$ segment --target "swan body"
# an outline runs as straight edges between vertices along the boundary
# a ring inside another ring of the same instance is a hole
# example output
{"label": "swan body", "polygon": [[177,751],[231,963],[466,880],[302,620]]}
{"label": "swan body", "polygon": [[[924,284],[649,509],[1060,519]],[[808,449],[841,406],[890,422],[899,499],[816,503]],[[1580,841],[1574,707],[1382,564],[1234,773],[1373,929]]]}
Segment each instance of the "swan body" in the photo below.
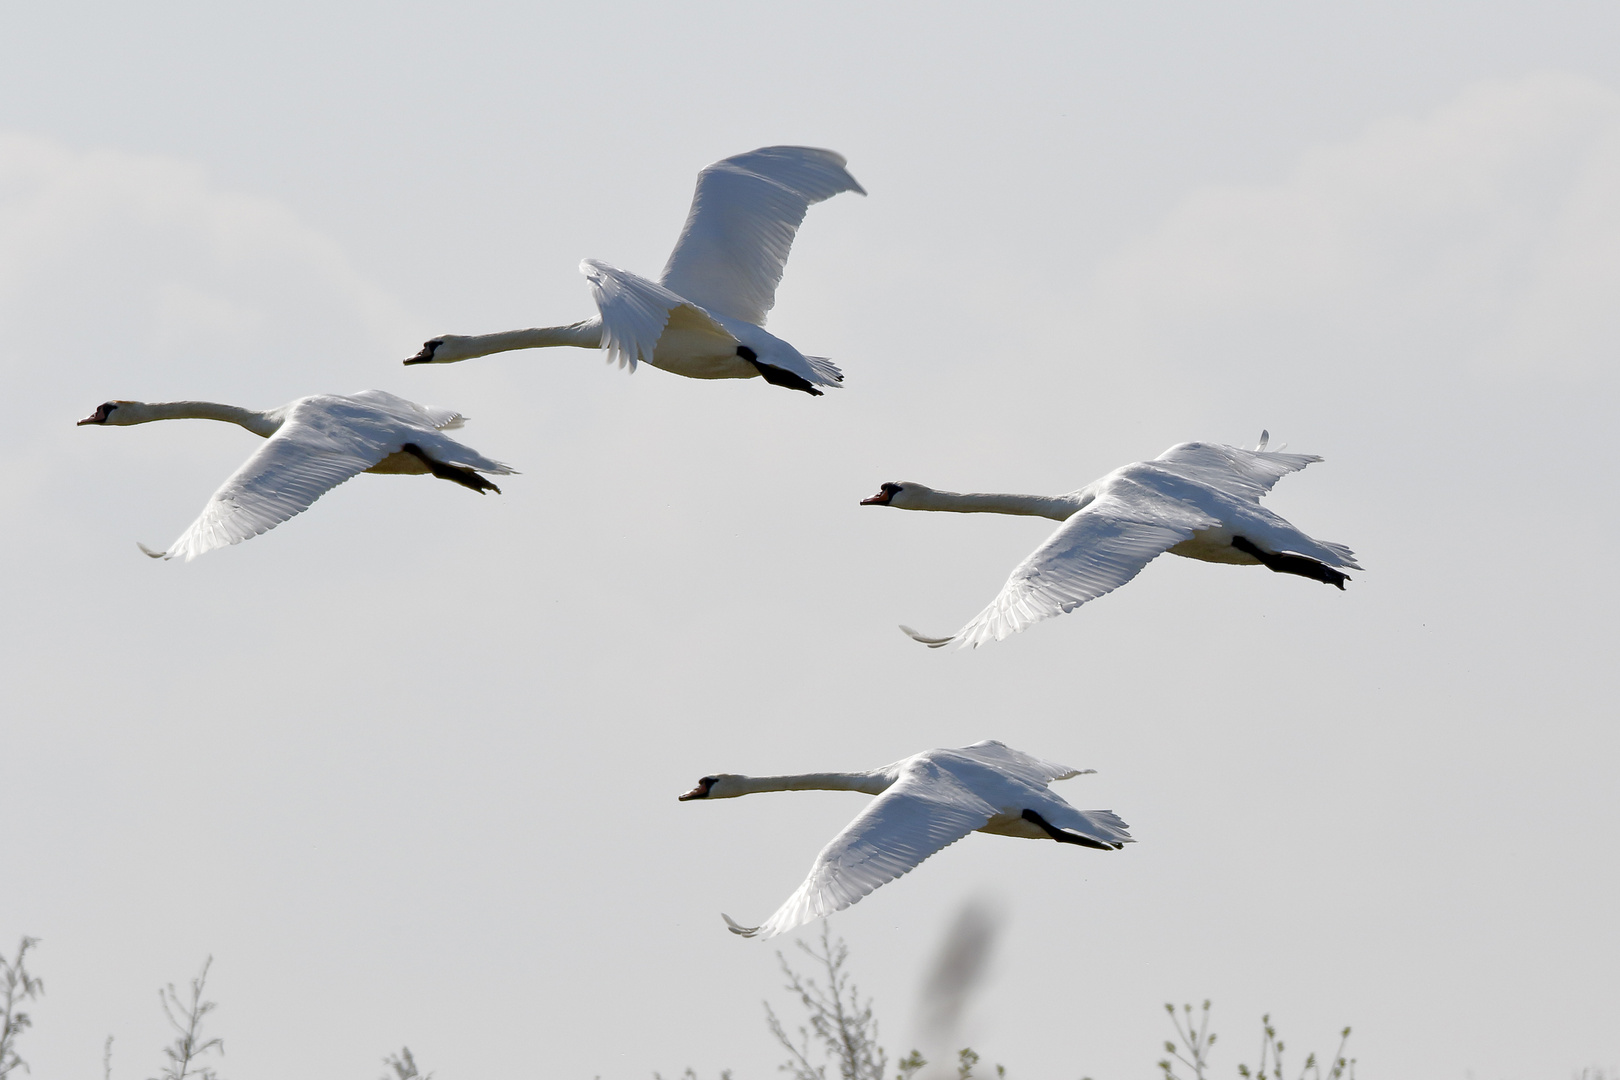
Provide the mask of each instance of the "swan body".
{"label": "swan body", "polygon": [[912,638],[936,648],[957,640],[964,646],[1003,639],[1036,622],[1069,611],[1130,581],[1152,560],[1163,552],[1208,562],[1266,566],[1273,571],[1307,577],[1342,589],[1349,576],[1334,568],[1361,569],[1349,547],[1313,539],[1258,502],[1281,477],[1322,459],[1317,456],[1266,451],[1266,432],[1254,450],[1193,441],[1172,447],[1154,460],[1129,464],[1074,492],[1059,496],[952,493],[911,482],[889,483],[861,504],[929,511],[978,512],[1044,516],[1064,524],[1014,570],[998,596],[969,623],[950,637],[928,637],[902,626]]}
{"label": "swan body", "polygon": [[723,915],[731,931],[746,937],[769,938],[853,905],[876,888],[910,871],[931,855],[975,831],[1031,839],[1048,839],[1101,850],[1117,850],[1132,840],[1123,821],[1109,810],[1079,811],[1047,788],[1049,783],[1090,772],[1042,761],[991,739],[959,749],[931,749],[870,772],[822,773],[767,777],[720,774],[703,777],[680,801],[729,798],[757,792],[795,790],[854,790],[877,797],[818,854],[804,882],[770,918],[758,927],[744,927]]}
{"label": "swan body", "polygon": [[794,238],[809,206],[845,191],[866,193],[844,167],[846,159],[830,150],[777,145],[730,157],[708,166],[699,175],[688,219],[658,282],[589,258],[580,264],[598,309],[598,317],[567,325],[476,335],[445,335],[429,340],[406,364],[454,362],[502,351],[560,346],[603,349],[608,359],[632,369],[643,362],[681,376],[702,379],[764,378],[768,382],[820,396],[822,386],[839,386],[842,372],[826,358],[808,356],[763,329]]}
{"label": "swan body", "polygon": [[465,418],[454,411],[423,406],[377,389],[349,395],[318,395],[300,398],[276,409],[261,411],[210,402],[193,401],[156,403],[117,400],[104,403],[77,425],[126,426],[168,419],[209,419],[234,423],[267,440],[211,497],[200,516],[165,552],[142,548],[150,557],[191,559],[208,551],[240,542],[265,532],[309,507],[322,494],[359,473],[430,474],[482,492],[500,489],[478,474],[508,475],[514,471],[441,433],[462,426]]}

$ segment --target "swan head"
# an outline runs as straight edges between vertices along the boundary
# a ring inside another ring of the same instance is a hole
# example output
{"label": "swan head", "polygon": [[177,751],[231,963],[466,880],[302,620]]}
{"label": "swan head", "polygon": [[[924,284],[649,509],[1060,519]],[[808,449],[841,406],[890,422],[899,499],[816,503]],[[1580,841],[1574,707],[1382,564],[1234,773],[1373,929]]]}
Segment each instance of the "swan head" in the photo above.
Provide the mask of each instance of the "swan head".
{"label": "swan head", "polygon": [[442,335],[425,342],[421,350],[414,356],[403,361],[405,365],[432,363],[448,363],[460,361],[479,354],[468,345],[471,339],[460,335]]}
{"label": "swan head", "polygon": [[700,799],[736,797],[748,793],[739,782],[744,778],[731,774],[720,774],[702,777],[693,789],[677,797],[679,801],[688,801]]}
{"label": "swan head", "polygon": [[140,423],[147,419],[143,411],[144,407],[143,403],[123,400],[115,400],[102,403],[88,416],[76,422],[76,426],[96,425],[121,426]]}
{"label": "swan head", "polygon": [[925,485],[909,482],[887,482],[881,485],[880,491],[875,495],[860,501],[860,505],[890,506],[904,509],[918,507],[933,490]]}

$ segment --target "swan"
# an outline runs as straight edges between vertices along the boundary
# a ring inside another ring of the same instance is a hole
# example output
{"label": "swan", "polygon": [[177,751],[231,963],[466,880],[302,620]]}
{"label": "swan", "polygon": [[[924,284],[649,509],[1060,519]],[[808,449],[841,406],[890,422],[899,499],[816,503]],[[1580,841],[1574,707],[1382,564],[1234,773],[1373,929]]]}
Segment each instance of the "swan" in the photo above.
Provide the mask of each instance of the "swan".
{"label": "swan", "polygon": [[106,401],[77,425],[126,426],[168,419],[208,419],[234,423],[267,440],[212,496],[200,515],[166,551],[141,550],[153,558],[190,560],[203,553],[257,536],[308,508],[321,495],[359,473],[430,474],[480,492],[501,490],[478,473],[509,475],[513,470],[441,434],[443,430],[460,428],[466,419],[454,411],[423,406],[378,389],[347,395],[314,395],[300,398],[278,408],[262,411],[203,401],[154,403],[120,400]]}
{"label": "swan", "polygon": [[928,637],[902,625],[903,632],[934,649],[958,640],[963,646],[1003,639],[1043,619],[1063,614],[1130,581],[1153,559],[1164,552],[1209,562],[1265,566],[1274,572],[1303,576],[1342,589],[1349,577],[1334,567],[1361,570],[1350,548],[1313,539],[1284,519],[1260,506],[1259,501],[1281,477],[1323,459],[1318,456],[1266,451],[1270,433],[1263,431],[1255,450],[1194,441],[1173,446],[1154,460],[1129,464],[1076,491],[1064,495],[964,494],[935,490],[915,482],[888,483],[860,504],[916,510],[1042,516],[1065,523],[1015,569],[997,597],[970,622],[950,637]]}
{"label": "swan", "polygon": [[1078,811],[1046,786],[1051,782],[1090,773],[1041,760],[991,739],[962,748],[926,750],[874,771],[759,777],[728,774],[705,775],[680,801],[729,798],[757,792],[793,790],[854,790],[877,797],[817,855],[804,882],[765,923],[747,928],[722,915],[731,932],[747,937],[770,938],[850,906],[878,887],[910,871],[928,857],[973,832],[1053,841],[1106,851],[1117,850],[1132,841],[1125,822],[1109,810]]}
{"label": "swan", "polygon": [[845,158],[828,149],[774,145],[724,159],[701,170],[686,223],[658,282],[589,258],[578,267],[588,281],[600,315],[568,325],[469,336],[445,335],[431,339],[405,364],[448,363],[507,350],[561,346],[603,349],[607,360],[635,370],[638,360],[678,375],[702,379],[764,378],[766,382],[820,396],[819,386],[838,386],[842,371],[827,358],[802,355],[794,346],[762,330],[794,238],[809,206],[845,191],[867,194],[845,168]]}

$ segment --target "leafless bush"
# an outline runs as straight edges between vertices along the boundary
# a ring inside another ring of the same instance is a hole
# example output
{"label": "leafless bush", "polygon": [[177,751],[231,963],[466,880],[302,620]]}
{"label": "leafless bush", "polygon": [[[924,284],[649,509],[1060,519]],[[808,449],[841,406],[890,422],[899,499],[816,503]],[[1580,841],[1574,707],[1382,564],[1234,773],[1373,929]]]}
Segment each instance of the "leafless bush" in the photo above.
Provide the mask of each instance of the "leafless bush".
{"label": "leafless bush", "polygon": [[[771,1006],[766,1003],[767,1027],[791,1056],[779,1069],[797,1080],[826,1080],[828,1064],[836,1065],[839,1080],[884,1080],[888,1056],[878,1042],[878,1025],[873,1013],[871,999],[862,1001],[847,969],[848,949],[843,939],[833,942],[827,923],[822,923],[818,949],[801,940],[796,943],[821,972],[820,979],[813,975],[801,975],[780,952],[777,957],[787,981],[786,988],[797,996],[806,1013],[807,1025],[798,1027],[799,1042],[790,1038]],[[825,1059],[820,1065],[810,1061],[812,1053]]]}
{"label": "leafless bush", "polygon": [[211,1051],[224,1054],[222,1040],[218,1038],[204,1039],[202,1032],[203,1019],[216,1007],[216,1003],[203,999],[206,978],[213,959],[209,956],[197,977],[191,981],[189,1002],[183,1000],[172,983],[159,992],[160,1002],[175,1035],[175,1041],[163,1051],[169,1062],[155,1080],[219,1080],[212,1067],[197,1064],[197,1059]]}
{"label": "leafless bush", "polygon": [[[1183,1005],[1180,1015],[1170,1003],[1165,1006],[1178,1038],[1164,1044],[1169,1057],[1158,1062],[1164,1080],[1203,1080],[1209,1067],[1209,1051],[1216,1041],[1216,1034],[1208,1032],[1210,1002],[1205,1000],[1196,1019],[1191,1004]],[[1254,1069],[1241,1063],[1237,1067],[1239,1075],[1247,1080],[1283,1080],[1284,1070],[1282,1056],[1285,1048],[1267,1014],[1262,1019],[1263,1033],[1259,1063]],[[1354,1080],[1356,1059],[1346,1059],[1344,1052],[1351,1030],[1348,1026],[1341,1030],[1339,1046],[1325,1072],[1315,1053],[1308,1054],[1298,1074],[1298,1080]],[[1188,1078],[1176,1072],[1177,1064],[1191,1071]]]}
{"label": "leafless bush", "polygon": [[43,982],[29,973],[26,967],[27,952],[37,944],[37,939],[25,936],[21,938],[14,960],[0,954],[0,993],[3,997],[3,1014],[0,1018],[0,1078],[8,1077],[14,1070],[30,1071],[28,1065],[16,1052],[16,1040],[32,1023],[31,1016],[18,1008],[23,1002],[38,998],[44,991]]}
{"label": "leafless bush", "polygon": [[421,1073],[408,1047],[402,1047],[401,1053],[384,1058],[384,1063],[392,1069],[394,1076],[384,1074],[381,1080],[433,1080],[434,1073]]}

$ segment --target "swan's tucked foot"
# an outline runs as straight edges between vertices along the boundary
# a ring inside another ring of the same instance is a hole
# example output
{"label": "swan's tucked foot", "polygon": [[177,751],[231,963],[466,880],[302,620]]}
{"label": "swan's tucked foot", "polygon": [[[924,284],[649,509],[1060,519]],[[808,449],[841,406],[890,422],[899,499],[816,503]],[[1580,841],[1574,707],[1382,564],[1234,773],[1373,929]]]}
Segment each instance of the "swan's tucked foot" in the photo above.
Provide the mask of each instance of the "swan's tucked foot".
{"label": "swan's tucked foot", "polygon": [[955,639],[954,635],[940,638],[926,636],[911,628],[902,624],[899,628],[907,635],[914,640],[924,644],[931,648],[939,648],[945,646]]}
{"label": "swan's tucked foot", "polygon": [[1275,561],[1267,567],[1275,572],[1293,574],[1322,582],[1344,591],[1345,583],[1350,579],[1348,575],[1313,559],[1293,554],[1282,554],[1274,557]]}
{"label": "swan's tucked foot", "polygon": [[486,491],[501,493],[498,487],[474,470],[446,464],[430,458],[415,443],[407,443],[402,446],[402,451],[415,457],[422,462],[435,477],[457,483],[481,494]]}
{"label": "swan's tucked foot", "polygon": [[425,342],[419,353],[412,357],[403,361],[404,365],[409,365],[435,362],[435,354],[437,350],[443,343],[443,338],[435,338]]}
{"label": "swan's tucked foot", "polygon": [[1032,823],[1045,832],[1055,841],[1099,850],[1112,851],[1120,850],[1123,845],[1107,843],[1059,829],[1053,826],[1041,815],[1033,809],[1025,809],[1021,815],[1023,819]]}
{"label": "swan's tucked foot", "polygon": [[1348,575],[1311,558],[1295,554],[1265,552],[1242,536],[1235,536],[1232,541],[1232,547],[1254,557],[1273,572],[1292,574],[1304,577],[1337,587],[1340,591],[1344,591],[1344,585],[1349,579]]}
{"label": "swan's tucked foot", "polygon": [[154,551],[138,541],[137,546],[141,552],[150,558],[157,559],[166,559],[168,556],[166,551]]}
{"label": "swan's tucked foot", "polygon": [[730,931],[735,934],[745,937],[753,937],[759,932],[759,927],[748,928],[739,924],[728,915],[722,913],[722,917]]}
{"label": "swan's tucked foot", "polygon": [[786,369],[759,361],[755,350],[747,346],[738,346],[737,355],[752,364],[766,382],[805,392],[814,396],[823,396],[823,392],[801,376]]}

